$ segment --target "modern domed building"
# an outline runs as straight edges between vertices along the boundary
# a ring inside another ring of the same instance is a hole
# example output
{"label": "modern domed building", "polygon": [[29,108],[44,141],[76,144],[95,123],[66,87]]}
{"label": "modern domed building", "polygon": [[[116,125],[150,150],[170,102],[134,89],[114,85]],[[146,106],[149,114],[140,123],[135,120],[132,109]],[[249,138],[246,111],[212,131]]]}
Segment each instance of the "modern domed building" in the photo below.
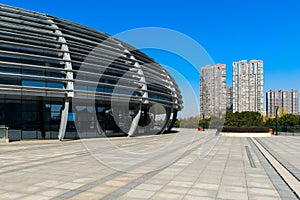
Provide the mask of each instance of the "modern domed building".
{"label": "modern domed building", "polygon": [[[182,97],[177,85],[174,80],[165,69],[142,52],[123,42],[104,33],[67,21],[47,15],[8,6],[0,4],[0,124],[8,127],[10,140],[67,138],[107,136],[116,135],[136,135],[150,133],[161,133],[166,129],[170,130],[174,124],[178,113],[182,108]],[[159,123],[155,121],[157,115],[162,115],[163,119]]]}

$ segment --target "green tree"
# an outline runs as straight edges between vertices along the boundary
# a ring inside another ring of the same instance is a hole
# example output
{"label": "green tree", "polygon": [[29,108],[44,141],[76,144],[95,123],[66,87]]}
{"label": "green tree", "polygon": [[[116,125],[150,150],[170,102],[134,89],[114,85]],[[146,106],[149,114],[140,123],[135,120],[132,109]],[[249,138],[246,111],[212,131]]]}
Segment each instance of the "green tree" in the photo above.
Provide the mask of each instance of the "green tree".
{"label": "green tree", "polygon": [[174,124],[174,128],[179,128],[180,126],[180,122],[177,118]]}
{"label": "green tree", "polygon": [[265,126],[270,127],[275,127],[276,126],[276,122],[275,118],[268,118],[265,123]]}
{"label": "green tree", "polygon": [[211,120],[210,118],[205,118],[207,119],[203,119],[199,120],[199,127],[203,127],[205,129],[209,128]]}
{"label": "green tree", "polygon": [[257,112],[253,112],[248,111],[244,112],[241,112],[241,117],[242,121],[241,126],[246,127],[256,127],[263,126],[263,118],[261,114]]}
{"label": "green tree", "polygon": [[283,126],[293,126],[298,125],[300,124],[300,120],[299,117],[295,116],[297,115],[291,114],[286,114],[282,116],[278,119],[278,123]]}
{"label": "green tree", "polygon": [[244,112],[238,112],[234,113],[228,112],[226,114],[224,126],[234,127],[259,127],[264,125],[263,120],[263,118],[261,114],[257,112],[246,111]]}
{"label": "green tree", "polygon": [[212,117],[210,121],[209,127],[212,128],[216,128],[223,127],[224,123],[225,120],[221,118],[216,117]]}
{"label": "green tree", "polygon": [[197,117],[191,117],[180,119],[180,127],[185,128],[198,128],[199,122],[199,116],[195,116]]}
{"label": "green tree", "polygon": [[233,127],[238,127],[238,122],[237,113],[227,112],[226,114],[224,126]]}

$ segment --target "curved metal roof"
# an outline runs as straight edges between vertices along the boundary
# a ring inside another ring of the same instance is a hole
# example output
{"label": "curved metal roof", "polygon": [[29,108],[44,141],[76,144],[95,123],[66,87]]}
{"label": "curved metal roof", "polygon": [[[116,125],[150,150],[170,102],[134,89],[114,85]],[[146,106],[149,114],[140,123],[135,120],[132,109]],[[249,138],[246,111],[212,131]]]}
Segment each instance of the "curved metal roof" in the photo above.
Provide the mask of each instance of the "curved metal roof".
{"label": "curved metal roof", "polygon": [[90,94],[94,94],[96,99],[103,100],[110,100],[112,93],[122,99],[130,99],[130,101],[144,103],[161,103],[168,107],[178,110],[182,110],[182,97],[177,84],[168,72],[151,58],[133,47],[121,41],[106,34],[75,23],[47,15],[8,6],[0,4],[0,92],[5,94],[10,93],[15,95],[19,92],[24,95],[63,97],[74,97],[83,98]]}

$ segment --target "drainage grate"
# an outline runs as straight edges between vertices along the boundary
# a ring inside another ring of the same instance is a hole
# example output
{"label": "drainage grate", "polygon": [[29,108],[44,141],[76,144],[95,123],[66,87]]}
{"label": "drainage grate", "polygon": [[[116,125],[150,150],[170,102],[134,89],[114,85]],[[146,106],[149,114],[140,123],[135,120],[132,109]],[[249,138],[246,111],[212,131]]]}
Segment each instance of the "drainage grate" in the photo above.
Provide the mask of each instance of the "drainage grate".
{"label": "drainage grate", "polygon": [[250,151],[248,146],[245,146],[245,147],[247,154],[248,158],[251,168],[256,168],[256,166],[253,159]]}

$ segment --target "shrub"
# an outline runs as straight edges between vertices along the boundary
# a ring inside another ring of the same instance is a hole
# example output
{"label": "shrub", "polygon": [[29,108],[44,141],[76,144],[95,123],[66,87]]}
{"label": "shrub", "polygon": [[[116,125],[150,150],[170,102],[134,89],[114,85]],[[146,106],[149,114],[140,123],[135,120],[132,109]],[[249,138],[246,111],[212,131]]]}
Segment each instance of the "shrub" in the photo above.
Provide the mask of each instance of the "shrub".
{"label": "shrub", "polygon": [[269,131],[269,128],[267,127],[223,127],[222,130],[222,132],[232,132],[249,133],[264,133]]}

